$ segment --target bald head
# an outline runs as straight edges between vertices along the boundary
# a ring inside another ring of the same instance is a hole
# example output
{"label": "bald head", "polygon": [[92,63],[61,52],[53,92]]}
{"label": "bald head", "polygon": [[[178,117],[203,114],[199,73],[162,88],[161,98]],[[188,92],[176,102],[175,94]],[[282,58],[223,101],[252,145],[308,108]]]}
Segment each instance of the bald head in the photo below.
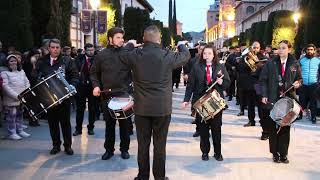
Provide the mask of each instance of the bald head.
{"label": "bald head", "polygon": [[252,48],[255,53],[256,54],[260,52],[260,47],[261,49],[260,44],[258,41],[255,41],[254,43],[253,41]]}
{"label": "bald head", "polygon": [[160,44],[161,42],[161,33],[157,26],[153,25],[148,27],[144,30],[144,36],[143,38],[144,42],[151,42]]}

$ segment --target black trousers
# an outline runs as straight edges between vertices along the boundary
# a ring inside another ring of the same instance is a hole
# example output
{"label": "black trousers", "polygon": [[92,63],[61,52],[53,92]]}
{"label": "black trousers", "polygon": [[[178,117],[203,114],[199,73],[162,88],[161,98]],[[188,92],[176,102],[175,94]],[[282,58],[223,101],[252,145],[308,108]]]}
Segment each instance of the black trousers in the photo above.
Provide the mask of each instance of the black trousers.
{"label": "black trousers", "polygon": [[67,100],[49,110],[48,111],[48,121],[49,125],[50,133],[54,147],[60,147],[61,143],[60,136],[60,126],[61,126],[63,138],[64,140],[64,147],[71,147],[72,142],[71,133],[70,112],[70,101],[68,98]]}
{"label": "black trousers", "polygon": [[231,81],[230,85],[227,89],[227,91],[226,91],[229,98],[233,98],[231,97],[235,96],[235,85],[236,81],[235,77],[230,76],[230,81]]}
{"label": "black trousers", "polygon": [[166,146],[168,130],[171,118],[171,115],[160,117],[151,117],[135,115],[135,121],[137,134],[138,146],[138,160],[139,172],[138,177],[143,180],[148,180],[150,175],[150,157],[149,153],[151,138],[153,135],[153,144],[154,148],[153,152],[154,156],[153,161],[153,173],[155,180],[165,180],[165,172],[166,150]]}
{"label": "black trousers", "polygon": [[311,118],[313,121],[315,117],[316,119],[317,111],[317,101],[315,97],[314,96],[314,91],[316,90],[317,86],[317,84],[312,84],[314,85],[304,85],[301,87],[300,100],[303,109],[304,109],[308,108],[308,104],[309,104],[309,108],[311,112]]}
{"label": "black trousers", "polygon": [[209,129],[211,129],[211,133],[213,142],[214,152],[215,154],[220,155],[221,153],[221,136],[222,116],[222,111],[221,111],[212,119],[210,119],[207,123],[205,122],[201,122],[200,127],[200,148],[202,152],[206,154],[210,152],[210,146],[209,133]]}
{"label": "black trousers", "polygon": [[86,108],[86,101],[88,98],[88,109],[89,113],[88,118],[88,123],[87,128],[91,130],[92,129],[94,128],[94,124],[96,117],[96,106],[97,100],[98,98],[93,96],[93,90],[92,86],[82,85],[80,85],[77,91],[76,102],[77,106],[76,115],[76,129],[78,132],[82,132],[82,126],[84,117],[84,113]]}
{"label": "black trousers", "polygon": [[[117,120],[112,118],[107,108],[107,103],[110,98],[108,97],[109,98],[104,98],[102,101],[103,105],[106,105],[103,108],[104,119],[106,124],[105,134],[105,138],[104,147],[108,152],[113,153],[115,150],[114,145],[115,147],[115,128],[116,122]],[[129,126],[129,122],[127,119],[123,119],[118,121],[119,125],[120,137],[120,150],[121,152],[125,152],[129,150],[130,142],[130,136],[128,130]]]}
{"label": "black trousers", "polygon": [[258,113],[260,120],[261,121],[259,121],[262,128],[262,135],[266,135],[268,136],[269,134],[268,125],[270,110],[266,109],[266,105],[261,102],[262,98],[261,96],[258,96],[258,103],[257,101],[258,107]]}
{"label": "black trousers", "polygon": [[269,116],[267,121],[267,126],[269,133],[269,147],[270,153],[275,154],[277,153],[284,157],[288,155],[288,151],[290,140],[290,126],[286,126],[281,128],[280,132],[278,133],[276,132],[280,129],[272,119]]}
{"label": "black trousers", "polygon": [[248,118],[250,123],[255,123],[255,108],[257,97],[255,90],[248,90],[240,89],[240,106],[241,112],[244,112],[244,104],[246,104],[248,108]]}

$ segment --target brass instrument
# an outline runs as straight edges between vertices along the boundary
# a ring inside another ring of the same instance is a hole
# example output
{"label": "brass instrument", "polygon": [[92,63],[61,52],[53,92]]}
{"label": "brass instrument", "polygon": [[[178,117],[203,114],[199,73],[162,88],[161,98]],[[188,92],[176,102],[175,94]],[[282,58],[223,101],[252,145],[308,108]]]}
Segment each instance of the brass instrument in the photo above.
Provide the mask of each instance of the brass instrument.
{"label": "brass instrument", "polygon": [[257,63],[260,62],[258,58],[254,53],[251,47],[250,47],[246,49],[242,52],[242,56],[245,56],[244,60],[247,65],[248,65],[252,72],[255,72],[257,68]]}
{"label": "brass instrument", "polygon": [[220,61],[218,62],[221,64],[225,64],[227,60],[231,53],[224,53],[224,54]]}

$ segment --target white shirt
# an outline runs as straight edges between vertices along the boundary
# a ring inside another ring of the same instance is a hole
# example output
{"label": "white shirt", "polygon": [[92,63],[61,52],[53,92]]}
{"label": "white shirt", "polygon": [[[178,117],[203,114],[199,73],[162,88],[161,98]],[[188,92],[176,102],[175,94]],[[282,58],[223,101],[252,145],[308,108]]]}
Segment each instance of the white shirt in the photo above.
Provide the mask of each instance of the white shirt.
{"label": "white shirt", "polygon": [[56,58],[54,58],[50,56],[50,63],[52,67],[54,63],[52,62],[58,59]]}

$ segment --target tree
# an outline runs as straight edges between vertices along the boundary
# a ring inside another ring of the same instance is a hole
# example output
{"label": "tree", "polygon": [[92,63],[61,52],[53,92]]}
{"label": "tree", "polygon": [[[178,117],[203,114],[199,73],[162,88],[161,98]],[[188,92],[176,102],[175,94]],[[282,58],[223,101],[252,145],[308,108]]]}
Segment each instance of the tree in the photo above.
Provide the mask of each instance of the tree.
{"label": "tree", "polygon": [[[120,0],[113,0],[109,1],[107,0],[103,0],[103,4],[109,4],[109,6],[113,7],[111,8],[115,10],[114,17],[114,22],[115,26],[120,27],[122,26],[122,20],[121,7]],[[109,2],[111,3],[108,3]]]}
{"label": "tree", "polygon": [[173,30],[172,28],[173,35],[177,35],[177,21],[176,6],[176,0],[174,0],[173,15],[172,26]]}
{"label": "tree", "polygon": [[294,45],[295,53],[297,60],[300,57],[301,53],[302,50],[305,44],[304,42],[305,24],[305,15],[307,14],[308,8],[308,4],[309,0],[302,0],[300,3],[300,5],[299,12],[304,15],[299,21],[297,32],[297,34],[295,38],[295,41]]}
{"label": "tree", "polygon": [[0,10],[0,14],[2,18],[0,18],[0,24],[2,24],[0,34],[0,38],[4,45],[9,46],[14,46],[18,50],[24,51],[33,47],[33,35],[31,29],[31,7],[29,1],[21,0],[16,0],[14,1],[1,1],[0,4],[1,9]]}
{"label": "tree", "polygon": [[102,3],[100,9],[100,10],[104,10],[107,11],[107,24],[106,22],[107,29],[106,33],[102,34],[98,34],[98,44],[102,46],[106,47],[108,43],[107,35],[107,31],[113,27],[115,27],[116,23],[116,9],[114,9],[112,4],[108,3]]}
{"label": "tree", "polygon": [[188,32],[186,33],[182,33],[183,38],[188,41],[192,41],[193,38],[192,37],[190,33]]}
{"label": "tree", "polygon": [[319,30],[320,22],[319,23],[320,12],[318,8],[320,7],[320,1],[318,0],[309,0],[308,2],[306,14],[302,16],[305,16],[305,25],[304,40],[304,44],[314,43],[316,46],[320,46],[320,34]]}
{"label": "tree", "polygon": [[141,43],[143,40],[143,32],[145,28],[151,24],[150,16],[148,12],[149,11],[138,9],[140,8],[129,7],[125,9],[124,17],[123,22],[124,20],[124,29],[126,33],[125,35],[125,39],[136,39],[138,43],[139,42]]}
{"label": "tree", "polygon": [[171,32],[172,29],[172,25],[173,27],[172,22],[172,0],[169,0],[169,7],[168,22],[169,29]]}
{"label": "tree", "polygon": [[250,40],[250,44],[251,44],[255,41],[257,41],[263,46],[264,43],[263,42],[264,33],[265,29],[266,21],[263,21],[259,22],[253,23],[251,27],[252,31],[252,39]]}
{"label": "tree", "polygon": [[163,28],[161,34],[162,32],[162,43],[163,47],[167,47],[171,45],[171,33],[169,28]]}
{"label": "tree", "polygon": [[29,1],[31,5],[32,23],[32,31],[34,39],[34,45],[39,47],[40,45],[41,47],[42,43],[43,35],[47,33],[46,28],[51,15],[50,11],[51,7],[49,2],[48,4],[48,1],[38,0],[29,0]]}

